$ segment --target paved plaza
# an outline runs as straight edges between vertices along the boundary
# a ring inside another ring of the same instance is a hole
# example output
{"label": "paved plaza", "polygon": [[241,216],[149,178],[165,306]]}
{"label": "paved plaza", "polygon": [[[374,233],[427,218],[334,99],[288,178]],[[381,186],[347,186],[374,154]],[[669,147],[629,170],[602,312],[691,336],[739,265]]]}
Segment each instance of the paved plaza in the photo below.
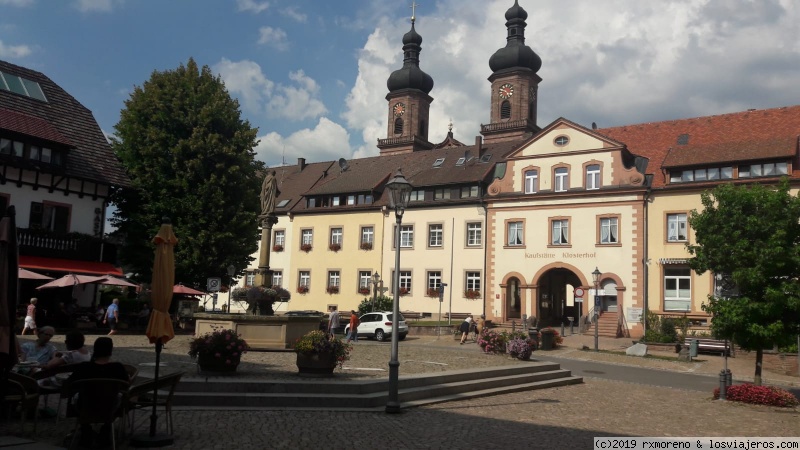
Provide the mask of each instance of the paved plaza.
{"label": "paved plaza", "polygon": [[[398,415],[370,412],[328,411],[195,410],[189,409],[175,411],[175,448],[197,449],[330,448],[456,449],[473,447],[515,449],[558,449],[591,448],[593,436],[800,436],[800,410],[764,407],[711,400],[711,393],[690,388],[680,389],[592,377],[580,372],[585,384],[431,405],[407,410]],[[483,354],[476,344],[460,345],[449,336],[408,337],[400,346],[400,375],[522,363],[503,356]],[[703,355],[692,363],[678,362],[671,353],[657,353],[661,358],[638,358],[607,352],[582,351],[581,346],[594,346],[591,336],[566,336],[564,346],[555,351],[534,353],[534,358],[564,358],[563,367],[595,361],[601,367],[613,366],[620,371],[633,366],[650,368],[654,377],[677,372],[715,376],[722,367],[723,358]],[[356,344],[352,357],[343,370],[337,370],[336,379],[361,379],[369,377],[385,377],[391,344],[362,341]],[[250,352],[244,356],[238,379],[297,379],[293,352]],[[142,376],[147,376],[154,360],[153,346],[142,336],[118,335],[115,339],[115,359],[139,365]],[[185,371],[189,377],[200,377],[187,355],[189,336],[178,336],[163,350],[164,372]],[[43,443],[59,444],[72,426],[72,419],[55,424],[51,418],[40,421],[35,439]],[[752,357],[742,353],[727,360],[736,380],[746,381],[755,368]],[[764,383],[799,386],[799,378],[765,372]],[[630,339],[601,339],[601,350],[618,351],[631,343]],[[137,431],[146,432],[147,417],[141,412],[137,420],[144,423]],[[17,429],[6,426],[0,429],[0,435]]]}

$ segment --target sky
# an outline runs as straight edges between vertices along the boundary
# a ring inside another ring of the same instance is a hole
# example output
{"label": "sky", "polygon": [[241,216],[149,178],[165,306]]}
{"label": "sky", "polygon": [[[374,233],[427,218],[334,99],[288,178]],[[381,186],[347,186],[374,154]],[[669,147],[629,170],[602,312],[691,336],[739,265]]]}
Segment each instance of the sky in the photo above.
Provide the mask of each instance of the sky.
{"label": "sky", "polygon": [[[93,112],[103,131],[112,135],[125,99],[155,71],[173,70],[191,57],[220,76],[232,96],[239,100],[243,117],[260,130],[256,157],[271,166],[296,163],[299,156],[312,163],[377,155],[376,140],[386,137],[386,81],[391,72],[402,67],[402,37],[410,28],[411,0],[0,0],[0,59],[43,72]],[[527,12],[526,43],[543,59],[539,97],[539,127],[563,117],[588,127],[593,122],[605,127],[800,104],[800,3],[795,0],[519,0]],[[514,0],[420,0],[415,10],[416,30],[423,37],[420,67],[433,78],[429,141],[436,143],[445,139],[450,122],[456,138],[469,145],[489,118],[489,57],[506,43],[505,13]]]}

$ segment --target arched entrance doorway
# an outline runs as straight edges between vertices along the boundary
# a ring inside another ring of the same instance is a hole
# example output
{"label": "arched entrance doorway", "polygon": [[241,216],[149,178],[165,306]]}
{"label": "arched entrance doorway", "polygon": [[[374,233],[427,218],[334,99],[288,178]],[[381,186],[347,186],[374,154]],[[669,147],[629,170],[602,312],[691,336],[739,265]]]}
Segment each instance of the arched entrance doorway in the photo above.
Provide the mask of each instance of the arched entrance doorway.
{"label": "arched entrance doorway", "polygon": [[505,307],[506,319],[520,319],[522,307],[521,304],[520,280],[516,277],[512,277],[507,280],[506,287],[506,293],[505,297],[506,301]]}
{"label": "arched entrance doorway", "polygon": [[581,279],[569,269],[563,268],[553,268],[545,272],[538,280],[537,318],[539,327],[550,326],[559,326],[563,323],[568,324],[568,316],[576,320],[584,313],[582,303],[572,303],[572,294],[574,289],[581,286]]}

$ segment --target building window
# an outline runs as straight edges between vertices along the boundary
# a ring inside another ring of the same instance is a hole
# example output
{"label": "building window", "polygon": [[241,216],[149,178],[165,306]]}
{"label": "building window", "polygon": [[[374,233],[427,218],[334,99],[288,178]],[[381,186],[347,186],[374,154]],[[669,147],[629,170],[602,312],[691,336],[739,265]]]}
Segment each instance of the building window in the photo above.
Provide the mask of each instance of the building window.
{"label": "building window", "polygon": [[762,177],[779,176],[788,174],[788,164],[784,161],[779,163],[773,163],[755,164],[743,166],[739,166],[739,178]]}
{"label": "building window", "polygon": [[[413,225],[402,225],[400,228],[400,248],[412,248],[413,246],[414,234]],[[395,225],[395,231],[397,228]],[[396,237],[395,240],[396,243]]]}
{"label": "building window", "polygon": [[340,272],[338,271],[329,271],[328,274],[328,287],[333,287],[338,288],[340,285]]}
{"label": "building window", "polygon": [[255,284],[256,273],[254,272],[247,272],[245,280],[245,286],[250,287],[254,286]]}
{"label": "building window", "polygon": [[614,217],[609,218],[600,218],[600,244],[614,244],[619,243],[618,236],[618,218]]}
{"label": "building window", "polygon": [[359,278],[358,285],[360,290],[365,288],[371,291],[371,271],[359,271]]}
{"label": "building window", "polygon": [[443,243],[443,224],[429,224],[428,247],[442,247]]}
{"label": "building window", "polygon": [[479,221],[474,223],[467,223],[467,246],[482,246],[482,225]]}
{"label": "building window", "polygon": [[557,192],[562,192],[567,191],[568,187],[568,168],[556,168],[554,174],[554,190]]}
{"label": "building window", "polygon": [[300,271],[299,274],[298,283],[298,287],[303,286],[308,290],[310,287],[310,271]]}
{"label": "building window", "polygon": [[551,241],[552,245],[569,245],[569,220],[565,219],[560,219],[556,220],[552,220],[551,225]]}
{"label": "building window", "polygon": [[283,278],[282,271],[273,271],[272,280],[272,286],[275,287],[281,287],[283,283]]}
{"label": "building window", "polygon": [[399,135],[403,133],[403,120],[400,118],[396,118],[394,122],[394,134]]}
{"label": "building window", "polygon": [[347,198],[347,205],[355,205],[356,203],[356,196],[354,195],[348,195]]}
{"label": "building window", "polygon": [[676,214],[667,214],[667,238],[668,242],[683,242],[687,241],[687,213],[678,213]]}
{"label": "building window", "polygon": [[507,238],[508,246],[523,246],[523,222],[509,222],[508,225]]}
{"label": "building window", "polygon": [[304,229],[301,233],[301,245],[313,245],[313,230],[308,229]]}
{"label": "building window", "polygon": [[478,186],[466,186],[461,188],[461,198],[475,198],[479,196],[479,190]]}
{"label": "building window", "polygon": [[29,227],[33,229],[43,229],[52,231],[56,233],[65,233],[69,232],[71,206],[55,204],[46,202],[32,202],[29,218]]}
{"label": "building window", "polygon": [[425,191],[423,190],[414,190],[410,193],[410,197],[409,201],[424,201],[425,199]]}
{"label": "building window", "polygon": [[530,170],[525,172],[525,194],[532,194],[538,191],[538,170]]}
{"label": "building window", "polygon": [[511,115],[511,107],[510,102],[506,100],[501,103],[500,112],[500,118],[503,119],[510,119]]}
{"label": "building window", "polygon": [[466,274],[466,282],[465,284],[466,290],[477,291],[481,291],[481,273],[478,271],[467,271]]}
{"label": "building window", "polygon": [[600,166],[595,164],[586,166],[586,175],[585,186],[587,190],[595,190],[600,188]]}
{"label": "building window", "polygon": [[331,198],[331,206],[340,206],[340,203],[341,199],[339,196],[335,196]]}
{"label": "building window", "polygon": [[400,289],[405,291],[406,295],[407,294],[411,293],[412,280],[412,276],[411,271],[404,271],[400,270],[399,281]]}
{"label": "building window", "polygon": [[427,271],[427,289],[429,290],[431,289],[438,290],[442,282],[442,276],[441,271]]}
{"label": "building window", "polygon": [[343,229],[341,228],[332,228],[330,232],[330,244],[331,246],[338,245],[341,249],[343,234]]}
{"label": "building window", "polygon": [[371,226],[366,226],[361,228],[361,240],[362,248],[365,244],[371,246],[374,242],[374,228]]}
{"label": "building window", "polygon": [[274,245],[284,247],[285,245],[285,230],[276,230],[274,233]]}
{"label": "building window", "polygon": [[664,268],[664,311],[691,311],[691,269],[687,268]]}
{"label": "building window", "polygon": [[[670,171],[670,183],[680,183],[698,181],[698,182],[709,181],[715,181],[733,179],[733,166],[724,166],[722,167],[717,167],[697,169],[677,170]],[[783,163],[785,168],[789,169],[785,162]],[[740,178],[742,175],[740,171]]]}
{"label": "building window", "polygon": [[434,200],[439,200],[450,199],[450,189],[448,188],[440,188],[434,190]]}

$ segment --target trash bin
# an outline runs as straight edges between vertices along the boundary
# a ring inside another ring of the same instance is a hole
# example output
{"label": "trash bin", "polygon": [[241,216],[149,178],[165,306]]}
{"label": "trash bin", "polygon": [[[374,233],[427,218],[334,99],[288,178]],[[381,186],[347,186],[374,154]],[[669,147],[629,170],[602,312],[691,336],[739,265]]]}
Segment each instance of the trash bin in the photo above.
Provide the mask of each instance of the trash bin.
{"label": "trash bin", "polygon": [[548,332],[549,331],[543,331],[539,333],[541,337],[540,342],[540,350],[552,350],[554,346],[555,336],[552,331]]}
{"label": "trash bin", "polygon": [[540,343],[540,335],[538,329],[532,327],[528,329],[528,333],[529,337],[533,342],[534,347],[533,350],[538,350]]}
{"label": "trash bin", "polygon": [[699,345],[699,341],[696,339],[692,339],[690,340],[689,341],[689,356],[692,357],[697,357],[698,355]]}

